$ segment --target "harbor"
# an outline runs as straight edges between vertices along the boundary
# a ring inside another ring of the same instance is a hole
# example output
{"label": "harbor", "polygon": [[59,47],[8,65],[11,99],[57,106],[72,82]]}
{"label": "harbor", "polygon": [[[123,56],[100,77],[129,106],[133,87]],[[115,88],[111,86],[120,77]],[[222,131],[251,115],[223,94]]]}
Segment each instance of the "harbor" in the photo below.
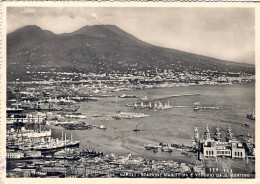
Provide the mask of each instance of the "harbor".
{"label": "harbor", "polygon": [[[23,111],[7,111],[8,117],[8,142],[7,149],[10,156],[10,173],[14,173],[15,165],[30,162],[34,163],[31,167],[37,168],[45,174],[41,177],[48,177],[44,166],[36,166],[37,162],[29,160],[36,157],[46,168],[51,166],[45,163],[53,162],[51,167],[60,168],[60,163],[66,160],[67,164],[74,165],[79,161],[86,159],[90,161],[97,158],[103,160],[111,154],[116,155],[113,162],[127,154],[131,153],[131,160],[144,159],[141,163],[146,159],[156,161],[158,166],[166,162],[172,162],[176,164],[176,168],[186,168],[186,174],[182,177],[191,177],[191,173],[195,173],[194,168],[200,167],[198,175],[204,176],[208,173],[212,173],[215,168],[207,159],[198,158],[197,150],[192,146],[194,127],[203,130],[207,124],[212,127],[220,127],[224,135],[230,125],[234,134],[234,138],[242,142],[247,140],[249,134],[255,140],[254,123],[247,115],[254,108],[254,99],[248,96],[248,92],[254,90],[252,83],[226,86],[203,86],[177,87],[171,88],[135,90],[113,92],[109,95],[101,96],[97,101],[90,101],[72,102],[80,106],[76,112],[60,111],[48,111],[23,109]],[[97,172],[96,177],[131,177],[122,173],[101,171],[101,166],[96,165],[95,169],[91,166],[91,172]],[[244,164],[254,169],[254,155],[247,156],[241,161],[231,160],[236,163]],[[136,177],[165,177],[158,172],[154,175],[144,174],[144,167],[132,175]],[[27,136],[38,135],[33,139],[26,140],[26,146],[21,144],[21,141],[12,142],[10,138]],[[230,90],[239,92],[220,98],[218,91]],[[46,142],[41,145],[37,145],[37,139],[41,140],[40,131],[47,137]],[[75,170],[70,167],[65,175],[75,175]],[[87,177],[87,166],[85,165],[81,176]],[[199,95],[186,95],[189,89]],[[179,177],[178,173],[173,175],[169,170],[168,177]],[[193,110],[195,105],[201,107],[198,111]],[[236,101],[237,98],[244,99],[244,102]],[[16,127],[20,127],[14,137]],[[20,161],[11,157],[19,157]],[[63,172],[59,177],[65,177]],[[136,109],[134,104],[140,105]],[[217,108],[204,108],[206,107],[219,107]],[[168,95],[172,93],[179,95]],[[249,175],[253,177],[252,171]],[[230,103],[225,103],[230,99]]]}

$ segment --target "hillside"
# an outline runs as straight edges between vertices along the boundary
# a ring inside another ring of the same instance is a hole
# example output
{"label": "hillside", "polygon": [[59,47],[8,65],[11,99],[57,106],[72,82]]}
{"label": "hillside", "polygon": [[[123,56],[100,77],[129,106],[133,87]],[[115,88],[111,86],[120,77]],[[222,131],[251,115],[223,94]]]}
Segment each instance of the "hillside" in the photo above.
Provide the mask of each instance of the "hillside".
{"label": "hillside", "polygon": [[158,47],[142,41],[113,25],[104,25],[86,26],[74,32],[57,35],[51,32],[40,28],[34,25],[30,25],[19,29],[7,35],[7,70],[9,76],[13,74],[23,75],[27,71],[72,71],[95,72],[108,72],[114,70],[120,71],[143,70],[152,70],[156,68],[163,69],[173,69],[177,71],[188,70],[211,70],[226,71],[254,73],[255,69],[253,65],[237,63],[228,61],[224,61],[212,58],[167,48]]}

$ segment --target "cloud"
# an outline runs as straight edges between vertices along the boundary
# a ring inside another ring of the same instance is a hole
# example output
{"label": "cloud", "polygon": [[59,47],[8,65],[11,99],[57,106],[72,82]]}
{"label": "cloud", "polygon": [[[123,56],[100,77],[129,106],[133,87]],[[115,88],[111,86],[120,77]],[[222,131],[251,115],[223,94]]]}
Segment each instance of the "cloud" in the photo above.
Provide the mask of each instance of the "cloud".
{"label": "cloud", "polygon": [[115,15],[111,13],[106,13],[102,16],[107,17],[113,17]]}
{"label": "cloud", "polygon": [[34,8],[24,8],[23,10],[22,8],[21,14],[28,15],[35,15],[36,13],[36,9]]}
{"label": "cloud", "polygon": [[72,14],[71,14],[68,16],[72,19],[74,19],[76,17]]}
{"label": "cloud", "polygon": [[93,13],[90,15],[97,23],[102,24],[101,20],[99,19],[96,13]]}

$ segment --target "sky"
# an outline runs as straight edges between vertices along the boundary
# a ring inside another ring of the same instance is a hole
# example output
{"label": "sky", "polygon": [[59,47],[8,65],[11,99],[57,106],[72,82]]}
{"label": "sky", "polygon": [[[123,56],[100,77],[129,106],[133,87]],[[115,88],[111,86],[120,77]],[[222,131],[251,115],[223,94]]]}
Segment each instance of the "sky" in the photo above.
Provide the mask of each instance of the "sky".
{"label": "sky", "polygon": [[45,30],[49,30],[56,34],[72,32],[84,26],[89,25],[105,24],[115,25],[138,38],[151,44],[163,47],[172,48],[184,51],[225,60],[255,64],[255,14],[253,8],[197,8],[177,7],[168,8],[163,7],[159,8],[139,7],[105,7],[63,7],[46,8],[34,7],[8,7],[7,12],[7,34],[26,25],[36,25]]}

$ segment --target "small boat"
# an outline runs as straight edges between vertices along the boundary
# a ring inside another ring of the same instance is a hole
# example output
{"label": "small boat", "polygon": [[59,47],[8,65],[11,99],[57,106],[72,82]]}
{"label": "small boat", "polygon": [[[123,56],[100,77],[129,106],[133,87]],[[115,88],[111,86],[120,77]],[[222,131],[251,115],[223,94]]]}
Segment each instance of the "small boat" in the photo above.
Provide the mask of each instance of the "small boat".
{"label": "small boat", "polygon": [[150,101],[148,106],[150,110],[151,108],[152,110],[152,103]]}
{"label": "small boat", "polygon": [[169,104],[169,101],[161,108],[164,109],[172,109],[170,108],[174,107]]}
{"label": "small boat", "polygon": [[139,131],[141,130],[137,128],[138,125],[135,126],[137,127],[132,131]]}
{"label": "small boat", "polygon": [[135,101],[134,108],[137,109],[137,103]]}
{"label": "small boat", "polygon": [[200,110],[201,109],[200,104],[200,102],[195,102],[194,105],[193,110],[194,108],[194,111]]}
{"label": "small boat", "polygon": [[248,114],[247,113],[247,118],[253,120],[255,120],[255,112],[254,111],[252,112]]}
{"label": "small boat", "polygon": [[104,125],[101,125],[97,128],[105,130],[108,128]]}
{"label": "small boat", "polygon": [[145,107],[142,101],[140,107],[142,109]]}
{"label": "small boat", "polygon": [[158,151],[158,148],[154,148],[153,151],[155,153],[159,152]]}
{"label": "small boat", "polygon": [[113,116],[114,119],[117,120],[121,120],[121,118],[117,116]]}
{"label": "small boat", "polygon": [[146,96],[142,98],[141,99],[141,100],[146,101],[148,100],[148,97]]}
{"label": "small boat", "polygon": [[172,152],[172,149],[168,147],[163,147],[162,150],[164,152]]}
{"label": "small boat", "polygon": [[249,123],[246,123],[241,126],[250,127],[248,124]]}
{"label": "small boat", "polygon": [[121,98],[136,98],[136,95],[132,95],[124,94],[119,97]]}
{"label": "small boat", "polygon": [[196,106],[192,109],[194,109],[194,111],[200,110],[200,107],[198,106]]}

